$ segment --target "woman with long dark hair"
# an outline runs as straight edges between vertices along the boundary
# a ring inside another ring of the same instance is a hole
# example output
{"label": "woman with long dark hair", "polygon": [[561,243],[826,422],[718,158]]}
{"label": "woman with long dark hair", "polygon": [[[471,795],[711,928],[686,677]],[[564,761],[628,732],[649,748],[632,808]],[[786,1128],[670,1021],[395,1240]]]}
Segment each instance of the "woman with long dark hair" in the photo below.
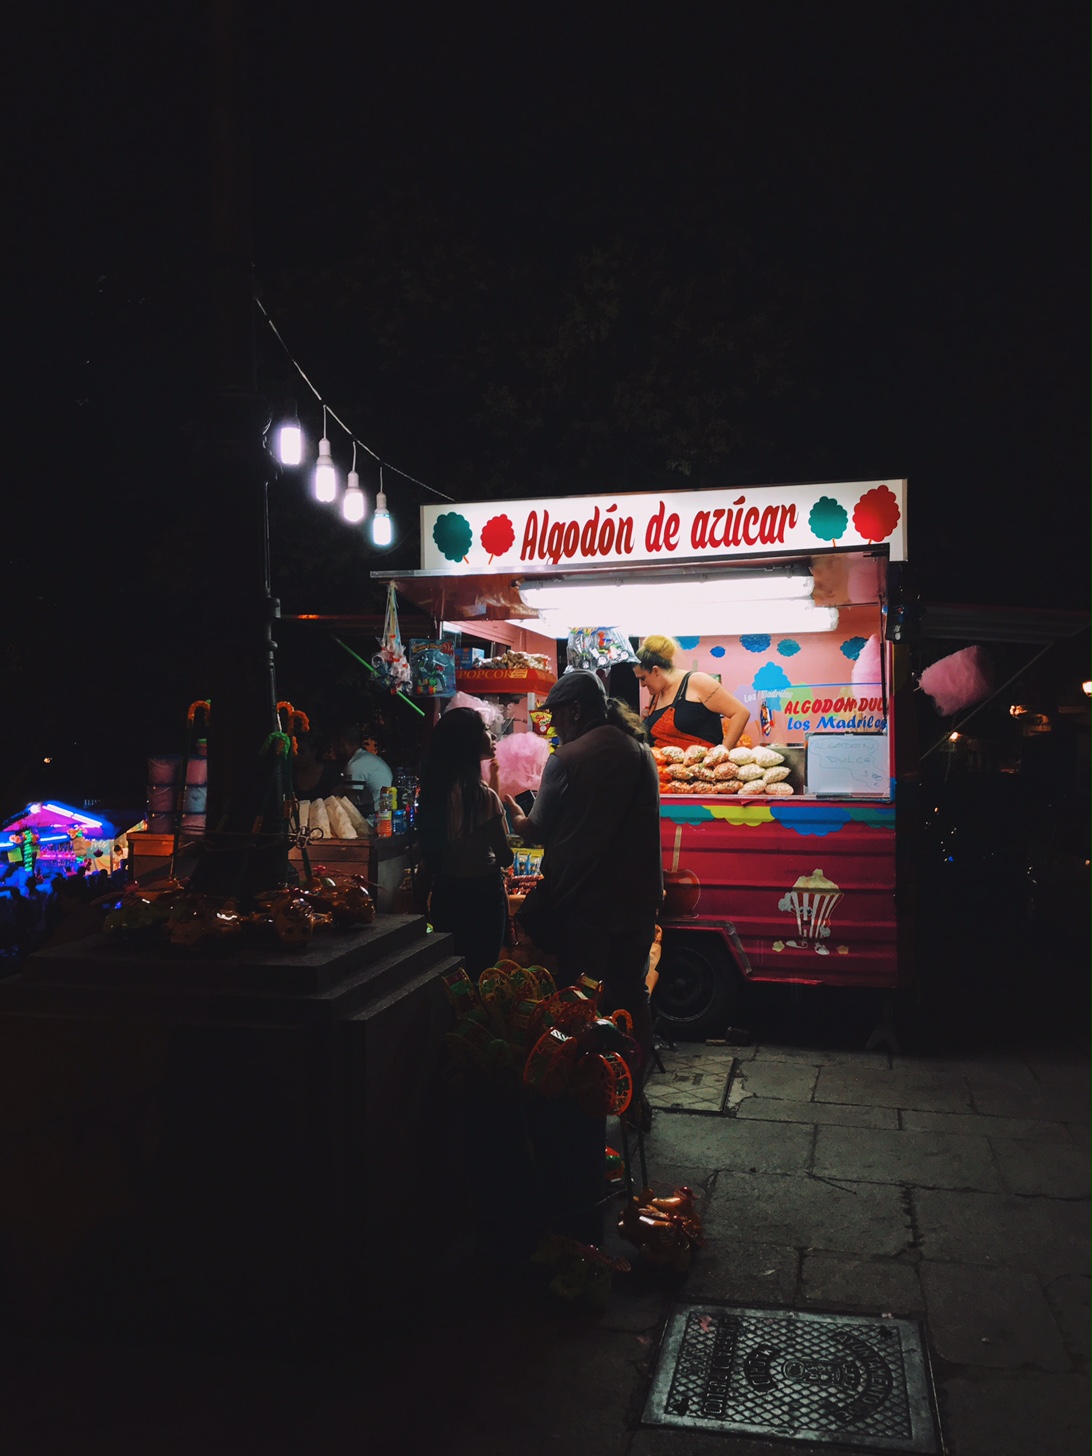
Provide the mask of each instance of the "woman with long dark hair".
{"label": "woman with long dark hair", "polygon": [[503,807],[497,793],[482,781],[482,761],[494,758],[493,742],[479,713],[469,708],[452,708],[441,717],[433,733],[422,774],[416,819],[426,880],[431,888],[429,919],[435,929],[452,934],[455,952],[465,958],[467,972],[474,980],[500,957],[507,926],[507,899],[501,871],[514,861],[507,839]]}

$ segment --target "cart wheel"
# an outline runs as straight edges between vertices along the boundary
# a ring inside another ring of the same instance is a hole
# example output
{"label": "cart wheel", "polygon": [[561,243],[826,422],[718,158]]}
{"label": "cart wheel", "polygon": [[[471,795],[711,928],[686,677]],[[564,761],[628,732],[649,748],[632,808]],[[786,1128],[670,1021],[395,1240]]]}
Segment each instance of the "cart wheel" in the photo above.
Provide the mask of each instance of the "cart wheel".
{"label": "cart wheel", "polygon": [[729,1024],[740,997],[741,987],[740,977],[726,948],[712,936],[690,936],[678,938],[667,935],[659,968],[660,976],[652,1002],[654,1016],[661,1018],[666,1030],[678,1040],[697,1041],[721,1034]]}

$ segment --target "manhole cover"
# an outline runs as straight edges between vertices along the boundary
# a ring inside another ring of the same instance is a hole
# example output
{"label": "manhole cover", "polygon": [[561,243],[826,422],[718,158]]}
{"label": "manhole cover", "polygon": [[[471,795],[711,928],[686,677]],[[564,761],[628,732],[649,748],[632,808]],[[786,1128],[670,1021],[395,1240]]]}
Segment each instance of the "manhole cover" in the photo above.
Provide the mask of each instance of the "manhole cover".
{"label": "manhole cover", "polygon": [[686,1304],[673,1310],[665,1333],[643,1417],[646,1423],[841,1445],[901,1453],[937,1453],[939,1449],[933,1421],[926,1362],[919,1325],[907,1320]]}

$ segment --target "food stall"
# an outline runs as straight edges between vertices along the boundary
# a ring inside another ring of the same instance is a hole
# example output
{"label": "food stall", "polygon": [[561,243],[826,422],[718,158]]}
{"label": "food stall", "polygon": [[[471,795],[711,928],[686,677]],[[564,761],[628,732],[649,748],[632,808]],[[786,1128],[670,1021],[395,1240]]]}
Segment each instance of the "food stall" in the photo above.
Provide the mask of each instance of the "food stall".
{"label": "food stall", "polygon": [[682,669],[709,673],[751,711],[744,737],[732,752],[661,765],[661,818],[666,890],[657,1010],[684,1037],[716,1034],[728,1020],[741,980],[896,989],[910,980],[909,913],[897,914],[907,895],[897,832],[897,734],[911,723],[895,706],[910,685],[900,649],[895,576],[906,555],[906,481],[863,482],[497,502],[422,508],[422,569],[382,575],[449,629],[500,638],[503,628],[528,652],[553,647],[589,624],[614,627],[633,643],[655,632],[676,640]]}

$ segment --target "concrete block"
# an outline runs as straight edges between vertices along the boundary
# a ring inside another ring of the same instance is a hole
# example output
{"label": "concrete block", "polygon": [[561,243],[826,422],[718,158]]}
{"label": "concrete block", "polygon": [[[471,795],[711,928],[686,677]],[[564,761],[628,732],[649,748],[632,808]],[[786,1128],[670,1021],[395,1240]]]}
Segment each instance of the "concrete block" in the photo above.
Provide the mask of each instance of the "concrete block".
{"label": "concrete block", "polygon": [[1088,1263],[1088,1203],[980,1192],[919,1190],[912,1196],[922,1252],[927,1259],[1026,1270],[1047,1282],[1063,1275],[1087,1273]]}
{"label": "concrete block", "polygon": [[901,1126],[908,1131],[965,1134],[979,1136],[1035,1139],[1038,1143],[1070,1143],[1073,1139],[1064,1123],[1000,1117],[989,1117],[976,1113],[954,1113],[934,1112],[906,1109],[901,1112]]}
{"label": "concrete block", "polygon": [[921,1279],[926,1303],[928,1327],[932,1346],[939,1357],[954,1364],[1017,1369],[1025,1366],[1050,1371],[1069,1370],[1071,1361],[1038,1279],[1029,1273],[1007,1269],[924,1262],[921,1266]]}
{"label": "concrete block", "polygon": [[888,1055],[885,1051],[850,1051],[826,1048],[767,1045],[762,1045],[757,1050],[755,1061],[762,1063],[773,1061],[785,1061],[833,1067],[855,1068],[863,1071],[888,1070],[890,1063]]}
{"label": "concrete block", "polygon": [[925,1311],[916,1265],[889,1259],[868,1260],[831,1254],[805,1254],[802,1265],[801,1290],[803,1302],[830,1308],[918,1317]]}
{"label": "concrete block", "polygon": [[811,1127],[800,1124],[773,1124],[725,1118],[700,1117],[683,1114],[657,1115],[655,1123],[656,1154],[675,1164],[697,1165],[709,1169],[727,1169],[746,1172],[806,1172],[810,1166],[813,1136]]}
{"label": "concrete block", "polygon": [[990,1137],[991,1143],[1005,1184],[1012,1193],[1063,1198],[1081,1198],[1088,1195],[1090,1183],[1090,1159],[1087,1147],[1028,1140]]}
{"label": "concrete block", "polygon": [[818,1178],[767,1174],[722,1173],[717,1179],[705,1216],[707,1236],[732,1242],[744,1239],[758,1242],[870,1256],[894,1256],[910,1246],[911,1229],[901,1190],[891,1185],[858,1183],[849,1188],[839,1188]]}
{"label": "concrete block", "polygon": [[721,1238],[707,1240],[707,1247],[696,1253],[685,1285],[685,1297],[689,1300],[707,1299],[742,1304],[752,1303],[763,1306],[790,1306],[796,1301],[799,1255],[795,1248],[783,1245],[754,1244]]}
{"label": "concrete block", "polygon": [[1074,1357],[1087,1359],[1090,1352],[1090,1281],[1087,1275],[1066,1275],[1051,1281],[1045,1286],[1045,1294],[1068,1350]]}
{"label": "concrete block", "polygon": [[1021,1372],[972,1371],[944,1382],[938,1391],[942,1422],[953,1456],[1074,1456],[1088,1447],[1088,1384],[1086,1376]]}
{"label": "concrete block", "polygon": [[866,1104],[944,1112],[965,1112],[971,1109],[970,1095],[963,1079],[944,1068],[904,1064],[887,1071],[882,1069],[866,1070],[853,1067],[822,1067],[814,1095],[815,1100],[840,1104]]}
{"label": "concrete block", "polygon": [[818,1130],[814,1171],[819,1175],[840,1180],[908,1184],[925,1187],[970,1188],[986,1191],[1001,1191],[1002,1186],[986,1139],[954,1134],[936,1134],[843,1127],[823,1127]]}
{"label": "concrete block", "polygon": [[790,1061],[756,1061],[737,1067],[733,1081],[731,1102],[735,1103],[743,1097],[780,1098],[799,1102],[811,1100],[819,1073],[818,1060],[809,1063]]}
{"label": "concrete block", "polygon": [[745,1437],[734,1437],[727,1444],[725,1436],[714,1433],[693,1431],[677,1428],[649,1428],[638,1429],[627,1451],[627,1456],[786,1456],[786,1452],[791,1450],[792,1456],[836,1456],[836,1449],[828,1445],[770,1443]]}
{"label": "concrete block", "polygon": [[899,1114],[896,1108],[811,1102],[801,1102],[756,1096],[743,1099],[736,1110],[737,1119],[783,1122],[842,1125],[897,1130],[899,1125]]}
{"label": "concrete block", "polygon": [[1070,1082],[1048,1083],[1001,1082],[993,1080],[973,1079],[968,1082],[976,1110],[984,1115],[1074,1123],[1087,1128],[1089,1120],[1089,1097],[1087,1084]]}

